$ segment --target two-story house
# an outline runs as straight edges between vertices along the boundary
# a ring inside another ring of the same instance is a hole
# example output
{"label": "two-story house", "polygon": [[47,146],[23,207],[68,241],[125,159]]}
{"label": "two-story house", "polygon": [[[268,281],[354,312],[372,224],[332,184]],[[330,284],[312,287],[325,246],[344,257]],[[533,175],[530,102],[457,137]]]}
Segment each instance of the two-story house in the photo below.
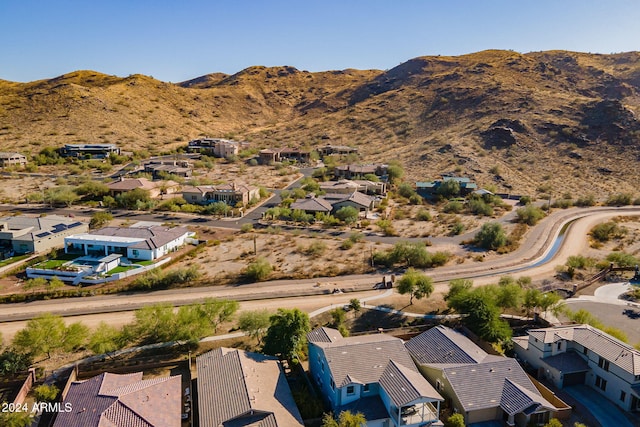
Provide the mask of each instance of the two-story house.
{"label": "two-story house", "polygon": [[309,354],[309,369],[324,398],[330,405],[335,415],[343,411],[360,412],[366,417],[368,427],[428,426],[442,425],[439,420],[440,402],[444,400],[440,395],[420,374],[406,349],[401,339],[383,334],[349,337],[344,337],[335,329],[321,327],[313,330],[307,335]]}
{"label": "two-story house", "polygon": [[568,325],[541,329],[529,330],[527,336],[513,338],[515,352],[518,357],[532,367],[538,370],[538,376],[547,378],[560,388],[571,385],[584,384],[596,390],[623,409],[629,411],[640,411],[640,352],[629,345],[589,325]]}
{"label": "two-story house", "polygon": [[466,425],[495,421],[504,423],[509,426],[524,427],[530,425],[542,425],[555,415],[556,407],[545,398],[515,359],[489,354],[459,332],[441,325],[432,328],[409,340],[405,345],[418,366],[420,371],[429,381],[447,400],[454,411],[464,416]]}

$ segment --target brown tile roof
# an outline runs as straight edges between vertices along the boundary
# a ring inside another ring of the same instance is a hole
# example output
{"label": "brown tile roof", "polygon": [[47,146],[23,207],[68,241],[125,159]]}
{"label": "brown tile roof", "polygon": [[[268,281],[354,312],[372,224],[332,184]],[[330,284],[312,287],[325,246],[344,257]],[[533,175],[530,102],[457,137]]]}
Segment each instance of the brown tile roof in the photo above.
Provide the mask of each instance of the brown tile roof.
{"label": "brown tile roof", "polygon": [[142,372],[124,375],[105,373],[85,381],[73,382],[63,403],[71,403],[73,410],[69,412],[60,412],[55,420],[54,427],[179,427],[181,423],[181,376],[176,376],[146,380],[142,380]]}
{"label": "brown tile roof", "polygon": [[[201,427],[238,426],[252,426],[275,427],[302,426],[302,421],[277,358],[235,349],[217,348],[196,358],[198,381],[198,404]],[[264,417],[257,420],[251,420],[250,416],[263,413]],[[268,417],[272,414],[273,418]]]}
{"label": "brown tile roof", "polygon": [[323,198],[317,198],[313,197],[311,198],[307,198],[295,201],[289,206],[293,210],[297,209],[301,210],[315,212],[330,212],[332,208],[332,204]]}

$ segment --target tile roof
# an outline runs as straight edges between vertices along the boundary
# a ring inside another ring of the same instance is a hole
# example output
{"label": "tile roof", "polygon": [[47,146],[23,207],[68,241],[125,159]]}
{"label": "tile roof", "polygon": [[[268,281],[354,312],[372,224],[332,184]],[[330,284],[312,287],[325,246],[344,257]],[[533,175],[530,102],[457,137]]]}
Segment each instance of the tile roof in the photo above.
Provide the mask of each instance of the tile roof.
{"label": "tile roof", "polygon": [[455,330],[439,325],[428,330],[409,340],[405,345],[408,350],[417,362],[421,364],[452,364],[479,363],[488,358],[491,359],[495,357],[489,355],[468,338]]}
{"label": "tile roof", "polygon": [[402,340],[385,334],[368,335],[342,338],[331,342],[311,342],[323,349],[327,363],[335,383],[339,387],[343,387],[353,382],[366,384],[378,382],[391,359],[415,371],[418,371],[409,354],[404,347]]}
{"label": "tile roof", "polygon": [[440,395],[426,380],[421,374],[391,360],[388,364],[380,378],[379,382],[397,407],[402,407],[423,398],[427,398],[435,400],[444,400]]}
{"label": "tile roof", "polygon": [[569,325],[528,331],[529,335],[545,343],[551,343],[556,342],[562,339],[575,342],[590,350],[626,371],[634,375],[640,375],[640,351],[635,349],[631,346],[589,325]]}
{"label": "tile roof", "polygon": [[134,179],[124,179],[112,182],[107,184],[108,188],[113,191],[130,191],[139,188],[146,190],[152,190],[160,186],[163,182],[154,182],[149,180],[145,178],[136,178]]}
{"label": "tile roof", "polygon": [[465,411],[484,409],[499,406],[502,398],[505,381],[507,379],[518,385],[544,400],[527,375],[514,358],[500,358],[497,360],[475,364],[463,364],[444,368],[443,373],[450,383],[453,390]]}
{"label": "tile roof", "polygon": [[553,410],[556,408],[538,393],[534,393],[522,386],[506,378],[504,382],[503,390],[500,402],[500,406],[508,415],[514,415],[523,412],[528,415],[536,411],[541,407],[549,410]]}
{"label": "tile roof", "polygon": [[588,362],[583,359],[580,355],[573,351],[569,351],[567,352],[563,352],[543,359],[545,363],[563,373],[583,372],[589,370]]}
{"label": "tile roof", "polygon": [[[198,381],[198,404],[201,427],[238,426],[286,427],[291,426],[302,426],[302,421],[277,358],[235,349],[217,348],[196,358]],[[262,413],[264,417],[257,419],[245,418]],[[269,414],[273,414],[273,419],[269,419]]]}
{"label": "tile roof", "polygon": [[332,208],[332,204],[323,198],[318,198],[312,197],[308,198],[302,199],[292,203],[290,206],[291,210],[298,209],[306,211],[323,212],[330,212]]}
{"label": "tile roof", "polygon": [[123,375],[104,373],[85,381],[73,382],[63,403],[71,403],[73,411],[69,412],[60,412],[55,420],[54,427],[179,427],[181,423],[181,376],[176,376],[146,380],[142,380],[142,372],[133,374]]}
{"label": "tile roof", "polygon": [[326,342],[324,343],[334,342],[339,340],[343,338],[341,334],[338,330],[332,328],[322,327],[318,327],[307,334],[307,341],[313,343]]}

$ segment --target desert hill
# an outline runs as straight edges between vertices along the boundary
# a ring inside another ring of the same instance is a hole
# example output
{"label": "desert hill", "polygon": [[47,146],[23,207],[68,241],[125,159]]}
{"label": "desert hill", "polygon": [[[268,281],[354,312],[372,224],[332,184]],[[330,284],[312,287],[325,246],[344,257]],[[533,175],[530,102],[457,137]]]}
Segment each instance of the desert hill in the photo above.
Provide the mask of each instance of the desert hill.
{"label": "desert hill", "polygon": [[311,73],[291,67],[251,67],[232,75],[213,73],[174,85],[138,74],[122,78],[91,71],[76,71],[53,79],[24,83],[0,81],[0,149],[35,153],[45,147],[66,143],[115,142],[130,150],[156,153],[182,147],[187,140],[200,136],[223,136],[251,141],[257,147],[295,145],[309,148],[326,143],[355,145],[360,149],[364,161],[402,160],[411,179],[428,179],[446,171],[472,175],[482,184],[521,193],[552,192],[557,197],[566,192],[598,195],[611,192],[634,192],[640,183],[635,167],[640,154],[640,52],[605,55],[558,51],[525,53],[491,50],[455,57],[417,57],[389,70],[348,70]]}

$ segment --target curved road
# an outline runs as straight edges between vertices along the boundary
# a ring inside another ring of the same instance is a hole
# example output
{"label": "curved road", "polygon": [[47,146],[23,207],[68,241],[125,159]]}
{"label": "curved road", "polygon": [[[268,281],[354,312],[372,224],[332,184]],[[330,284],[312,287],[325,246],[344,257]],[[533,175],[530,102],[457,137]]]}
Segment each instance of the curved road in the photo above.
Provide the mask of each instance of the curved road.
{"label": "curved road", "polygon": [[[298,280],[281,280],[247,285],[186,288],[135,294],[98,296],[74,299],[64,299],[0,305],[0,322],[10,322],[23,321],[46,312],[67,316],[120,312],[119,316],[146,305],[164,302],[169,302],[177,306],[198,302],[205,298],[229,298],[241,301],[254,301],[254,306],[264,306],[267,300],[278,298],[288,298],[292,304],[309,303],[317,298],[326,298],[334,288],[356,291],[370,291],[381,278],[381,273]],[[446,291],[446,282],[455,278],[465,278],[476,279],[476,283],[493,281],[500,275],[525,272],[529,275],[545,275],[553,272],[557,262],[563,262],[567,256],[578,253],[586,241],[586,234],[593,225],[614,216],[623,215],[640,216],[640,209],[632,207],[615,208],[598,207],[594,208],[576,208],[554,212],[526,234],[518,250],[492,260],[466,265],[453,265],[431,270],[430,275],[438,285],[435,291]],[[553,257],[541,265],[536,265],[550,250],[559,232],[564,225],[577,219],[566,231],[563,245]],[[3,324],[2,329],[6,338],[9,334],[9,324]],[[347,300],[357,296],[353,293]],[[309,298],[295,298],[305,295]]]}

